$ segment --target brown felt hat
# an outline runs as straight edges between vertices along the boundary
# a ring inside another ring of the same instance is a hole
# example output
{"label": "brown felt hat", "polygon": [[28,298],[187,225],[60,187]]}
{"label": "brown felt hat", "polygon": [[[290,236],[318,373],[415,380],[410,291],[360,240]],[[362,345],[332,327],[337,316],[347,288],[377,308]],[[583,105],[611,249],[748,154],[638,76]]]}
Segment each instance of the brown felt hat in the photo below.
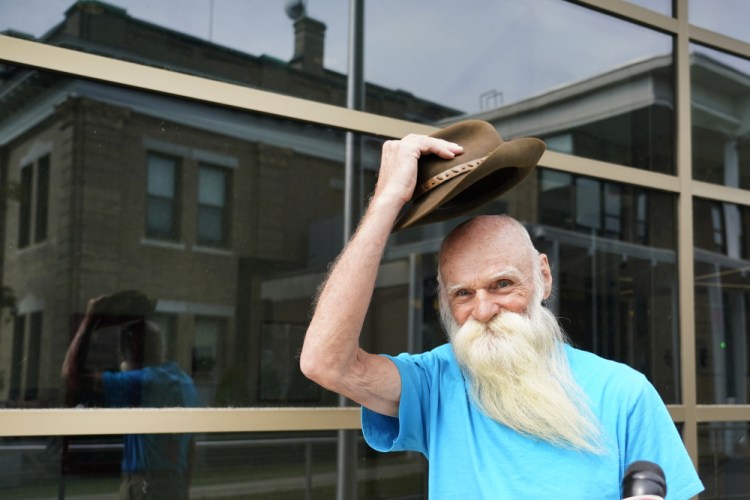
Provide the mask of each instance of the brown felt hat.
{"label": "brown felt hat", "polygon": [[504,141],[491,123],[479,120],[457,122],[430,135],[463,146],[464,152],[450,160],[443,159],[436,155],[426,155],[419,159],[416,188],[411,200],[411,204],[395,223],[393,231],[418,225],[442,221],[461,215],[481,206],[517,185],[533,170],[546,148],[545,142],[535,138],[520,138]]}

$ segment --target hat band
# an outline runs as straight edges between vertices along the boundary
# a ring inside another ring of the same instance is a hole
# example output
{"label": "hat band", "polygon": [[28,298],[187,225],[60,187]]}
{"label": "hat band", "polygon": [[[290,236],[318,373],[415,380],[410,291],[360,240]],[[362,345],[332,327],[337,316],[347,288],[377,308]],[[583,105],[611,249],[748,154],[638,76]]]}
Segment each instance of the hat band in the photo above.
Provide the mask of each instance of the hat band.
{"label": "hat band", "polygon": [[481,164],[489,155],[455,166],[436,175],[424,182],[416,188],[414,195],[415,199],[421,196],[450,179],[466,174]]}

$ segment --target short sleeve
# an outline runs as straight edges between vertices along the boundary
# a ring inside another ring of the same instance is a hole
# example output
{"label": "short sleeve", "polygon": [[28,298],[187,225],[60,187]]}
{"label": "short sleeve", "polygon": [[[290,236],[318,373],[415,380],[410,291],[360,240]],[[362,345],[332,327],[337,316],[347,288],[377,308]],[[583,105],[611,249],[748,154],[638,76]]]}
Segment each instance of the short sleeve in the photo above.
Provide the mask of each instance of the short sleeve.
{"label": "short sleeve", "polygon": [[397,451],[417,451],[427,456],[428,448],[428,432],[429,392],[430,385],[428,372],[429,358],[424,355],[415,355],[403,354],[396,357],[385,356],[395,364],[399,371],[401,382],[401,394],[398,417],[386,416],[365,408],[362,409],[362,428],[364,437],[369,446],[378,451],[384,452]]}
{"label": "short sleeve", "polygon": [[669,413],[656,390],[644,377],[641,393],[631,411],[627,423],[627,438],[625,454],[626,466],[636,461],[643,460],[658,464],[664,471],[667,482],[667,500],[691,498],[704,489],[680,436]]}

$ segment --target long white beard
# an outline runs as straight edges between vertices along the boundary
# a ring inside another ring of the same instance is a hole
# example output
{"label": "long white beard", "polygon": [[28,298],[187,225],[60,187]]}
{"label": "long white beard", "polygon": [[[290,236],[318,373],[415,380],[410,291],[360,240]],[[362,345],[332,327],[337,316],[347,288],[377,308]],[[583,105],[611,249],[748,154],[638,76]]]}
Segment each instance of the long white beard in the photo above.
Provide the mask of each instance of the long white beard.
{"label": "long white beard", "polygon": [[459,328],[449,311],[442,316],[459,363],[470,382],[473,399],[488,416],[520,433],[535,437],[561,447],[597,453],[603,452],[601,426],[591,410],[587,397],[573,378],[564,350],[565,336],[552,313],[540,305],[533,305],[528,316],[504,311],[485,325],[470,318]]}

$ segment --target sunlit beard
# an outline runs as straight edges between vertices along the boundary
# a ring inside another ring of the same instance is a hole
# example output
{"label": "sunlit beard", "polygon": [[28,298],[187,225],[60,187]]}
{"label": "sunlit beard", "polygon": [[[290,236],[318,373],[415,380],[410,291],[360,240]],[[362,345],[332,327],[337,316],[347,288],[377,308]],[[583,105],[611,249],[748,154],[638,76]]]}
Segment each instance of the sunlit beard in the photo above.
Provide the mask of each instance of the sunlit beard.
{"label": "sunlit beard", "polygon": [[470,318],[459,328],[452,317],[445,318],[456,357],[469,380],[475,402],[490,417],[521,433],[539,438],[558,446],[598,453],[602,452],[600,427],[588,404],[588,399],[573,378],[564,351],[564,335],[552,313],[542,306],[534,306],[529,316],[508,312],[502,313],[485,325]]}

